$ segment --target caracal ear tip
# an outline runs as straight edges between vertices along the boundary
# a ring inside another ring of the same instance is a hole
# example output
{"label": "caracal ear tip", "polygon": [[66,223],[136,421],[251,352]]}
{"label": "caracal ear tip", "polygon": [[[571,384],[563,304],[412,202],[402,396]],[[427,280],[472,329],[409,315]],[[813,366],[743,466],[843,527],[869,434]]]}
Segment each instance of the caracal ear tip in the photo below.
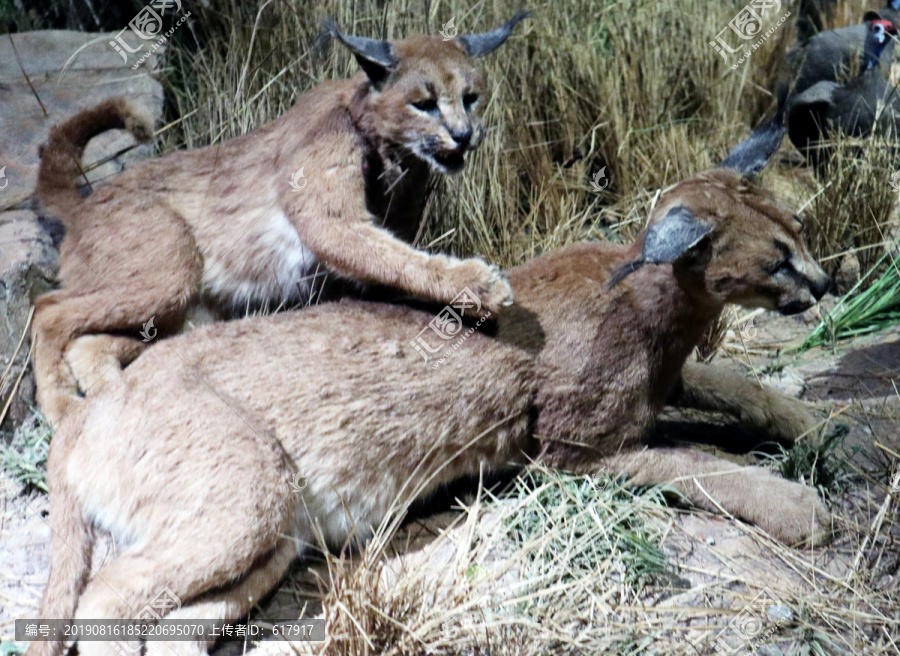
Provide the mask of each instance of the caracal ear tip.
{"label": "caracal ear tip", "polygon": [[515,26],[530,14],[530,10],[520,9],[514,16],[499,27],[487,32],[472,34],[460,35],[456,40],[462,47],[466,54],[473,58],[480,58],[492,53],[502,45],[510,37]]}
{"label": "caracal ear tip", "polygon": [[333,17],[329,16],[324,18],[321,22],[322,30],[328,33],[333,36],[337,36],[340,32],[335,21]]}

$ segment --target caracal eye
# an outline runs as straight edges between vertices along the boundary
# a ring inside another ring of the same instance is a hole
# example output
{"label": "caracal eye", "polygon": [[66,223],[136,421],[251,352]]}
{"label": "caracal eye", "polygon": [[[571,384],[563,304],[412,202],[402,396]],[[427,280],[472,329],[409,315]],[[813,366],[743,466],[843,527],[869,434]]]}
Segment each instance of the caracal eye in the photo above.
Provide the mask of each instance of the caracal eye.
{"label": "caracal eye", "polygon": [[468,109],[474,105],[479,99],[479,95],[476,93],[467,93],[463,95],[463,101],[464,107]]}
{"label": "caracal eye", "polygon": [[420,111],[430,113],[436,111],[438,108],[438,101],[434,98],[430,98],[418,101],[410,103],[414,108]]}

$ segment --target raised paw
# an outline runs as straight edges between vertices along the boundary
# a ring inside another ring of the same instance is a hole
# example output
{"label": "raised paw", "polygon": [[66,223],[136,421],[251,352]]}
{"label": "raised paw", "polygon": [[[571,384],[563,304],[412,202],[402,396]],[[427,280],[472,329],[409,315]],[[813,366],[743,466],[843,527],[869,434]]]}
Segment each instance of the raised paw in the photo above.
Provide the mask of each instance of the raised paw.
{"label": "raised paw", "polygon": [[471,308],[475,316],[495,316],[501,312],[503,307],[508,307],[514,303],[514,294],[504,272],[498,267],[486,263],[477,259],[470,259],[459,262],[452,270],[452,281],[460,293],[467,288],[477,299],[476,305],[480,302],[480,309]]}

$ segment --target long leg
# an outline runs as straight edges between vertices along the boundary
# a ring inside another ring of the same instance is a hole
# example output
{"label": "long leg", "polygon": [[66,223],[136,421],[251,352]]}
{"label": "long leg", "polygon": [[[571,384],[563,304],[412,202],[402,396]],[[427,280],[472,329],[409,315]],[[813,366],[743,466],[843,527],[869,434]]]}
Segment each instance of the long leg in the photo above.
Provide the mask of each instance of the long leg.
{"label": "long leg", "polygon": [[[97,264],[88,266],[86,257],[77,251],[77,245],[66,251],[64,257],[66,286],[36,300],[33,333],[35,344],[35,372],[38,402],[45,415],[54,425],[79,398],[79,382],[86,388],[93,380],[79,381],[64,357],[69,344],[79,336],[133,330],[136,338],[142,324],[155,317],[155,325],[178,323],[199,286],[202,270],[193,241],[185,226],[173,223],[170,216],[167,231],[158,230],[161,243],[153,246],[160,254],[148,253],[130,258],[125,256],[135,248],[126,249],[124,255],[108,253],[109,243],[93,248],[91,260]],[[98,341],[84,345],[79,355],[110,363],[122,350],[122,341]],[[147,222],[157,220],[151,216]]]}
{"label": "long leg", "polygon": [[362,189],[351,191],[354,181],[346,181],[347,189],[342,202],[326,203],[313,194],[293,196],[288,199],[287,213],[296,218],[294,222],[301,240],[328,268],[351,280],[397,287],[421,298],[448,303],[467,287],[481,301],[482,311],[499,312],[502,306],[511,304],[513,299],[512,289],[500,270],[476,259],[462,260],[418,251],[377,225],[360,199],[365,197]]}
{"label": "long leg", "polygon": [[[244,504],[233,499],[219,507],[211,507],[194,519],[166,503],[154,510],[156,520],[163,523],[155,533],[141,538],[138,546],[122,554],[113,562],[102,568],[89,584],[79,602],[75,618],[89,620],[148,618],[157,615],[174,618],[234,620],[247,612],[255,602],[273,587],[285,572],[296,552],[295,542],[279,534],[291,524],[294,505],[289,487],[276,499],[248,496]],[[80,656],[112,656],[138,652],[136,643],[127,642],[123,645],[112,642],[79,641]],[[163,642],[156,645],[174,648],[177,653],[204,653],[208,644]],[[264,514],[258,521],[252,519],[256,512]],[[235,516],[253,523],[235,522]]]}
{"label": "long leg", "polygon": [[[297,553],[295,545],[291,540],[283,540],[269,556],[235,586],[222,589],[207,594],[185,606],[168,614],[166,619],[177,620],[214,620],[224,622],[233,622],[247,614],[255,604],[271,590],[284,575]],[[209,640],[166,642],[148,641],[147,646],[147,656],[205,656],[215,639]]]}
{"label": "long leg", "polygon": [[[55,619],[70,618],[74,616],[78,601],[88,583],[93,549],[93,537],[89,522],[77,500],[76,492],[65,476],[69,455],[81,430],[80,422],[76,419],[55,434],[50,447],[47,470],[50,493],[51,550],[48,581],[41,600],[40,617]],[[26,652],[27,656],[60,656],[64,648],[64,640],[33,641]]]}
{"label": "long leg", "polygon": [[738,418],[745,426],[788,441],[793,441],[801,437],[814,437],[818,422],[805,403],[759,385],[734,373],[712,366],[688,362],[682,369],[683,384],[669,401],[672,405],[703,410],[725,412]]}
{"label": "long leg", "polygon": [[735,516],[758,525],[774,537],[788,544],[794,544],[806,540],[816,545],[827,541],[830,520],[828,512],[819,500],[815,489],[776,477],[760,467],[743,467],[703,452],[674,448],[658,448],[611,456],[602,460],[600,464],[613,472],[627,475],[629,483],[637,485],[666,484],[675,487],[692,503],[707,510],[718,511],[722,509]]}

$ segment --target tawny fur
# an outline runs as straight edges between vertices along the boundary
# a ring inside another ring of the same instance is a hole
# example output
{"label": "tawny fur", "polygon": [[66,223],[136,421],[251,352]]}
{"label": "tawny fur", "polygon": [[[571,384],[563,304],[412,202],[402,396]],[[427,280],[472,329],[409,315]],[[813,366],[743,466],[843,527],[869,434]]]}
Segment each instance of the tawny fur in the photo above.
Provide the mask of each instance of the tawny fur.
{"label": "tawny fur", "polygon": [[[141,141],[152,135],[152,124],[121,99],[107,101],[55,128],[43,153],[37,193],[46,210],[63,221],[67,233],[61,249],[60,290],[45,295],[36,302],[34,324],[37,398],[43,412],[54,424],[82,393],[98,388],[144,347],[138,332],[152,318],[157,329],[173,333],[183,322],[187,309],[198,300],[225,311],[292,306],[339,295],[346,289],[335,277],[359,283],[385,285],[423,299],[448,302],[466,286],[482,298],[486,310],[495,314],[512,301],[510,286],[500,271],[478,259],[463,260],[421,252],[408,245],[420,225],[429,171],[454,172],[462,167],[466,152],[477,146],[485,131],[478,115],[486,96],[482,78],[461,41],[416,35],[392,46],[397,62],[377,85],[362,73],[352,79],[324,83],[300,97],[286,115],[240,138],[196,150],[182,151],[137,165],[82,199],[76,187],[82,153],[90,138],[110,128],[127,128]],[[423,111],[412,104],[431,98],[439,103],[435,111]],[[104,337],[81,342],[66,362],[69,346],[82,335]]]}
{"label": "tawny fur", "polygon": [[[405,306],[348,301],[206,327],[156,344],[125,370],[122,377],[66,415],[52,442],[49,466],[53,544],[50,577],[42,605],[41,617],[129,618],[166,586],[185,604],[169,617],[238,618],[275,585],[293,558],[322,536],[337,545],[378,525],[397,499],[426,493],[458,477],[535,460],[572,471],[624,473],[637,484],[670,483],[701,508],[725,511],[754,523],[785,543],[820,542],[828,532],[829,516],[813,488],[684,448],[654,448],[644,440],[666,400],[735,412],[750,425],[790,439],[808,431],[816,423],[802,404],[706,366],[684,364],[709,324],[728,302],[794,311],[813,305],[828,279],[803,246],[798,222],[732,171],[719,169],[685,182],[663,197],[652,220],[657,222],[678,202],[715,230],[685,262],[645,266],[610,288],[610,276],[641,252],[641,244],[584,243],[565,248],[508,271],[517,300],[494,324],[484,323],[445,362],[425,361],[410,343],[434,313]],[[90,528],[109,530],[122,546],[120,554],[86,585]],[[59,656],[60,644],[37,641],[26,656]],[[780,275],[778,241],[786,245],[792,269],[806,274]],[[106,642],[81,643],[81,656],[113,653]],[[204,654],[207,644],[165,643],[180,653]],[[289,484],[296,473],[309,485],[297,493]]]}

